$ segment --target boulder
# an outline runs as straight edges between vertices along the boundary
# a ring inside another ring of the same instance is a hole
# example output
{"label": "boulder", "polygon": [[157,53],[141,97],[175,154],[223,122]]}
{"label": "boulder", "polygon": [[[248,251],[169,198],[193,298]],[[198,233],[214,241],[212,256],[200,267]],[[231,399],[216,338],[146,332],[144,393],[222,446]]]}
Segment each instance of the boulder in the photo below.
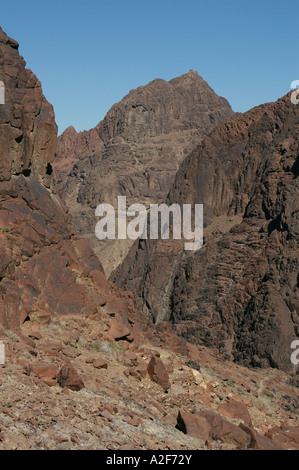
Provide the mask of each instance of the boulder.
{"label": "boulder", "polygon": [[252,423],[250,415],[246,406],[244,403],[231,399],[230,398],[229,402],[221,404],[218,408],[218,412],[224,416],[232,418],[234,418],[242,420],[245,425],[252,427]]}
{"label": "boulder", "polygon": [[180,410],[177,417],[177,423],[176,428],[186,434],[203,440],[203,441],[207,441],[210,437],[211,427],[208,422],[205,418],[199,415],[194,413],[190,413]]}
{"label": "boulder", "polygon": [[63,388],[66,387],[74,391],[78,391],[84,388],[84,382],[75,369],[72,364],[66,364],[59,370],[58,381],[59,385]]}
{"label": "boulder", "polygon": [[104,359],[100,357],[97,357],[93,362],[93,364],[94,368],[99,369],[107,369],[108,367],[107,361]]}
{"label": "boulder", "polygon": [[248,445],[249,450],[250,449],[261,450],[283,450],[283,447],[281,446],[277,443],[269,439],[268,437],[261,434],[257,431],[256,430],[244,425],[241,423],[239,427],[249,435],[251,439]]}
{"label": "boulder", "polygon": [[209,424],[211,428],[210,433],[210,437],[214,440],[219,440],[224,443],[229,443],[240,446],[245,447],[250,443],[250,437],[246,431],[235,425],[224,418],[218,414],[208,410],[206,411],[202,411],[198,414],[202,417],[204,417]]}
{"label": "boulder", "polygon": [[171,387],[171,385],[169,381],[169,376],[164,364],[161,359],[155,356],[152,356],[149,362],[147,369],[148,374],[152,381],[156,382],[158,384],[166,391]]}

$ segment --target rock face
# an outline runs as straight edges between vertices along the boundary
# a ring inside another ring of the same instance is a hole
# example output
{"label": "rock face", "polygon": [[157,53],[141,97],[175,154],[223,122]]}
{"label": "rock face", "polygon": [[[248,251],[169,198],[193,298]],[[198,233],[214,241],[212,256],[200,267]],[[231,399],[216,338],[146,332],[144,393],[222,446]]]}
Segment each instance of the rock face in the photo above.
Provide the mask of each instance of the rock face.
{"label": "rock face", "polygon": [[5,104],[0,104],[0,135],[1,141],[0,168],[0,323],[9,328],[18,328],[26,321],[33,318],[40,323],[47,323],[54,315],[93,315],[107,318],[104,312],[105,308],[113,312],[116,300],[120,311],[118,329],[124,329],[124,323],[132,341],[132,325],[127,326],[127,314],[134,315],[133,301],[127,293],[123,293],[109,282],[105,277],[100,263],[86,241],[80,238],[72,232],[70,215],[58,196],[49,189],[51,182],[51,165],[54,155],[57,129],[52,107],[44,98],[40,84],[31,71],[26,69],[24,60],[18,53],[18,44],[7,36],[0,29],[0,78],[5,84]]}
{"label": "rock face", "polygon": [[[287,383],[287,373],[276,370],[249,369],[225,360],[208,348],[195,346],[178,337],[168,327],[168,335],[163,334],[160,341],[157,334],[140,347],[127,342],[128,349],[122,344],[109,342],[109,331],[96,319],[77,315],[53,317],[49,324],[39,324],[34,321],[27,321],[19,330],[9,331],[0,324],[0,340],[5,343],[6,357],[5,367],[1,366],[0,449],[5,450],[48,450],[147,450],[168,451],[174,449],[184,452],[199,449],[226,450],[254,448],[261,449],[299,449],[299,426],[297,389]],[[163,388],[146,373],[153,356],[163,361],[169,374],[170,387],[165,395]],[[38,324],[40,336],[32,340],[30,335]],[[69,358],[70,348],[76,352],[76,358]]]}
{"label": "rock face", "polygon": [[229,104],[225,99],[218,96],[196,72],[192,71],[169,82],[159,79],[130,92],[122,101],[114,105],[103,120],[94,129],[77,134],[74,128],[69,128],[59,137],[54,167],[56,184],[72,214],[74,228],[89,241],[103,264],[105,272],[109,275],[125,255],[132,244],[131,240],[112,242],[105,241],[101,243],[94,235],[96,221],[94,210],[101,203],[109,203],[117,207],[117,195],[126,195],[128,204],[137,203],[144,204],[148,207],[150,203],[165,200],[181,161],[203,137],[221,122],[229,118],[233,113]]}
{"label": "rock face", "polygon": [[234,400],[230,400],[228,403],[224,403],[219,406],[218,411],[219,412],[224,416],[238,419],[242,420],[244,424],[250,427],[252,427],[252,423],[250,415],[247,408],[242,402],[238,402]]}
{"label": "rock face", "polygon": [[5,85],[5,104],[0,104],[0,180],[10,180],[12,175],[38,173],[41,177],[46,179],[47,173],[51,173],[51,162],[53,161],[56,144],[56,127],[53,109],[43,95],[40,82],[30,70],[25,68],[25,62],[18,52],[18,42],[8,37],[0,28],[0,79]]}
{"label": "rock face", "polygon": [[227,357],[249,366],[271,366],[294,371],[290,358],[290,343],[299,336],[298,238],[299,234],[298,207],[299,203],[298,166],[299,107],[291,104],[290,95],[286,96],[274,103],[262,105],[242,115],[237,115],[211,132],[182,163],[168,197],[168,203],[204,203],[205,244],[198,252],[185,252],[181,241],[141,241],[136,244],[123,264],[112,277],[120,285],[125,286],[136,294],[139,306],[146,314],[157,322],[167,320],[173,323],[180,334],[194,342],[215,347]]}

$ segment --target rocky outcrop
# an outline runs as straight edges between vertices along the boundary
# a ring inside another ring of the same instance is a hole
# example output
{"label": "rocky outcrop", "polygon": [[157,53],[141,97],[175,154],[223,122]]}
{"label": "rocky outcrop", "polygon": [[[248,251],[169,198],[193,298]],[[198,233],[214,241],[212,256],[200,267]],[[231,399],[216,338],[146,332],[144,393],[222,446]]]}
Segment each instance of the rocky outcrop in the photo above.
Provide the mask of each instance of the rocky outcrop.
{"label": "rocky outcrop", "polygon": [[237,115],[211,132],[182,163],[169,194],[168,203],[204,203],[205,244],[198,252],[185,252],[181,241],[138,241],[123,264],[112,277],[120,285],[125,286],[136,294],[139,307],[156,322],[167,320],[174,324],[181,335],[197,343],[215,347],[224,355],[249,366],[271,366],[294,371],[290,358],[290,345],[299,335],[298,234],[298,206],[299,202],[298,163],[299,107],[291,104],[290,95],[286,96],[276,102],[260,106],[242,115]]}
{"label": "rocky outcrop", "polygon": [[[4,172],[0,181],[0,329],[1,352],[5,350],[5,364],[1,365],[0,448],[4,450],[141,450],[166,450],[222,449],[271,448],[298,449],[298,401],[295,390],[285,373],[277,370],[250,370],[222,358],[215,350],[194,346],[178,336],[166,321],[160,323],[156,330],[146,329],[146,338],[140,332],[137,312],[134,308],[132,294],[122,291],[106,279],[100,264],[85,240],[80,239],[71,229],[71,218],[58,196],[51,189],[50,161],[54,155],[39,153],[43,163],[35,159],[33,147],[23,155],[32,164],[23,171],[22,157],[19,162],[20,172],[14,164],[20,156],[13,145],[1,148]],[[3,36],[7,54],[16,59],[16,42]],[[52,114],[48,130],[48,141],[55,139],[56,129]],[[6,93],[13,95],[15,91],[12,82],[6,82]],[[6,139],[10,128],[7,121],[0,129]],[[183,428],[176,427],[178,412],[184,421]],[[30,142],[39,142],[34,126]],[[10,103],[12,115],[17,100]],[[32,100],[32,110],[38,105]]]}
{"label": "rocky outcrop", "polygon": [[157,383],[166,391],[170,388],[171,385],[169,381],[169,376],[164,364],[160,358],[155,356],[152,356],[150,361],[148,365],[147,371],[151,380],[152,380]]}
{"label": "rocky outcrop", "polygon": [[59,372],[58,381],[59,385],[63,388],[65,387],[70,389],[74,391],[78,391],[84,388],[84,383],[73,366],[69,364],[65,364],[61,369]]}
{"label": "rocky outcrop", "polygon": [[25,62],[18,52],[18,44],[7,36],[0,29],[0,78],[5,84],[5,104],[0,104],[0,168],[0,323],[7,328],[18,329],[23,323],[34,319],[41,324],[48,323],[55,315],[74,315],[95,316],[100,320],[105,320],[107,330],[111,327],[108,318],[116,312],[118,316],[118,329],[127,331],[127,335],[132,343],[137,323],[128,323],[128,314],[133,318],[135,310],[131,296],[122,292],[105,278],[101,264],[85,240],[78,237],[72,230],[71,217],[59,197],[50,188],[52,176],[51,163],[54,157],[57,130],[52,106],[44,98],[40,83],[31,71],[25,68]]}
{"label": "rocky outcrop", "polygon": [[108,276],[120,262],[133,244],[131,240],[106,241],[101,242],[93,235],[96,223],[95,208],[101,203],[109,203],[117,207],[117,196],[122,195],[127,196],[127,204],[138,202],[148,207],[150,203],[164,200],[172,184],[180,163],[193,147],[219,123],[230,117],[233,113],[229,104],[225,99],[218,96],[195,71],[190,72],[168,82],[160,79],[155,80],[147,85],[133,90],[120,102],[114,105],[103,120],[94,129],[77,134],[74,128],[69,128],[59,137],[54,167],[56,185],[73,216],[73,225],[79,234],[87,238],[101,261]]}
{"label": "rocky outcrop", "polygon": [[181,431],[185,434],[196,437],[203,440],[205,443],[209,439],[210,435],[211,428],[207,420],[203,417],[196,414],[185,412],[180,410],[178,414],[176,428]]}

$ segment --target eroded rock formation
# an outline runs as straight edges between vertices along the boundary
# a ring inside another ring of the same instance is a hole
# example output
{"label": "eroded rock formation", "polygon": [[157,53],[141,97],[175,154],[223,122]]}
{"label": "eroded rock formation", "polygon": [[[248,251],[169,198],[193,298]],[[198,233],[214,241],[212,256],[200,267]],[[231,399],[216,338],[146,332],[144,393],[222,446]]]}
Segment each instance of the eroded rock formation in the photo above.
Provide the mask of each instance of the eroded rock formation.
{"label": "eroded rock formation", "polygon": [[112,278],[135,293],[139,307],[150,317],[156,321],[167,320],[175,324],[178,332],[189,340],[218,348],[223,354],[248,366],[272,366],[290,370],[295,369],[290,360],[291,342],[299,336],[298,238],[299,234],[298,207],[299,202],[298,163],[299,107],[291,104],[290,95],[286,96],[274,103],[262,105],[242,115],[237,115],[211,132],[182,163],[168,197],[168,203],[204,203],[205,245],[197,252],[184,252],[181,241],[139,241]]}
{"label": "eroded rock formation", "polygon": [[148,207],[150,203],[164,200],[172,184],[180,163],[198,142],[219,123],[230,117],[233,113],[229,104],[224,98],[219,97],[195,71],[190,72],[168,82],[160,79],[155,80],[147,85],[133,90],[120,102],[114,105],[103,120],[94,129],[77,134],[74,128],[69,128],[59,137],[56,157],[54,167],[56,184],[73,216],[73,224],[78,233],[88,239],[102,263],[108,276],[121,261],[132,244],[132,240],[120,240],[102,243],[93,235],[96,223],[95,208],[101,203],[109,203],[117,207],[117,195],[127,196],[127,204],[137,203],[144,204]]}

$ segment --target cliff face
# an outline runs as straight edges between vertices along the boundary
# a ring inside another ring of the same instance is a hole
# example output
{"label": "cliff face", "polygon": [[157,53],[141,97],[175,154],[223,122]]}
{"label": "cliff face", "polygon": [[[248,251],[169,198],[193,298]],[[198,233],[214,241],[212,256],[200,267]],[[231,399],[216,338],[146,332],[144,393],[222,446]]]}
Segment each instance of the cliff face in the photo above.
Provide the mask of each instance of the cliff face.
{"label": "cliff face", "polygon": [[99,319],[107,317],[103,310],[113,309],[123,314],[123,320],[119,316],[119,323],[129,326],[126,314],[135,314],[130,295],[121,291],[105,279],[101,265],[85,240],[81,239],[72,231],[70,214],[58,196],[49,189],[52,177],[51,163],[54,157],[57,130],[52,106],[44,98],[40,83],[30,70],[26,69],[24,60],[18,53],[18,44],[7,36],[0,29],[0,78],[5,84],[5,104],[0,105],[0,280],[0,322],[4,327],[17,328],[26,320],[35,318],[47,321],[54,315],[67,315],[80,314],[92,316]]}
{"label": "cliff face", "polygon": [[12,175],[27,174],[31,172],[39,174],[44,179],[50,172],[56,146],[56,127],[53,109],[43,95],[40,82],[30,70],[25,68],[25,62],[18,52],[18,42],[8,37],[0,28],[0,80],[5,84],[5,104],[0,105],[0,180],[9,180]]}
{"label": "cliff face", "polygon": [[186,74],[169,82],[159,79],[130,92],[121,102],[114,105],[103,120],[92,130],[77,134],[73,128],[69,128],[59,137],[54,169],[57,182],[56,186],[60,191],[73,216],[74,227],[82,235],[87,238],[103,263],[106,273],[109,274],[122,260],[132,244],[131,240],[101,243],[94,237],[94,229],[97,221],[94,212],[97,205],[104,202],[116,205],[118,195],[125,195],[129,204],[136,202],[147,205],[164,200],[172,184],[180,163],[196,144],[218,124],[228,118],[234,113],[226,100],[216,95],[204,80],[194,70]]}
{"label": "cliff face", "polygon": [[[277,335],[275,322],[285,299],[284,327],[279,330],[283,339],[290,329],[289,312],[296,313],[296,212],[296,188],[298,169],[296,134],[298,122],[292,108],[275,106],[266,109],[269,116],[261,148],[260,121],[253,116],[248,130],[235,119],[193,153],[180,170],[171,194],[171,200],[198,200],[199,183],[208,185],[204,196],[210,209],[210,238],[214,231],[213,245],[206,244],[206,259],[202,250],[183,259],[180,244],[141,245],[148,249],[144,262],[152,281],[143,273],[147,293],[158,294],[168,270],[168,289],[163,293],[163,303],[172,302],[169,314],[163,309],[156,310],[174,323],[162,322],[155,328],[149,328],[134,308],[132,296],[107,281],[99,262],[86,241],[81,239],[71,230],[71,218],[52,186],[51,164],[56,133],[53,111],[43,96],[40,86],[33,88],[3,72],[3,59],[5,51],[5,63],[18,64],[16,76],[32,76],[17,53],[17,43],[0,32],[0,73],[6,89],[6,105],[0,104],[1,163],[0,194],[0,363],[5,350],[5,366],[1,365],[0,447],[4,450],[160,450],[255,449],[299,449],[297,390],[291,385],[287,374],[277,370],[251,370],[226,360],[213,349],[189,343],[174,330],[176,324],[180,333],[193,339],[201,321],[200,338],[211,330],[211,344],[217,344],[217,331],[221,326],[227,338],[230,314],[222,307],[220,320],[214,303],[220,296],[219,288],[227,302],[229,292],[225,293],[230,274],[224,280],[223,271],[229,263],[234,283],[238,276],[235,245],[238,241],[233,231],[225,238],[224,230],[238,223],[245,228],[236,232],[247,240],[239,254],[252,279],[247,292],[254,292],[257,284],[277,281],[269,303],[267,297],[252,297],[246,323],[241,310],[239,328],[245,335],[244,345],[249,348],[246,332],[259,334],[265,323],[252,324],[254,318],[268,318],[267,305],[272,307],[276,315],[272,322],[274,343]],[[78,135],[70,128],[60,143],[66,151],[76,144],[76,149],[97,146],[100,138],[95,130]],[[268,275],[261,282],[261,271],[255,276],[246,256],[252,256],[252,266],[262,249],[267,255],[264,269]],[[200,156],[204,150],[219,167],[219,172],[201,175]],[[248,165],[242,165],[244,177],[235,179],[229,163],[231,158],[237,170],[238,149],[247,155]],[[208,289],[214,281],[215,293],[207,292],[205,315],[197,309],[197,289],[202,300],[204,285],[202,278],[207,280]],[[211,178],[215,178],[214,197],[218,194],[218,184],[223,187],[226,175],[232,176],[214,207],[212,198],[208,198]],[[216,265],[211,265],[211,256],[218,257],[222,273],[215,274]],[[225,149],[231,149],[230,157],[224,164],[221,149],[226,141]],[[248,219],[252,219],[252,243],[247,243]],[[149,309],[162,298],[147,296]],[[283,274],[286,281],[284,292],[278,285]],[[240,279],[240,296],[246,290],[245,281]],[[220,211],[227,225],[216,223]],[[159,264],[150,254],[150,250],[160,256]],[[170,249],[179,254],[171,260]],[[252,336],[252,348],[258,344]],[[236,339],[243,340],[237,329]],[[277,212],[284,215],[276,221]],[[258,196],[259,187],[264,203]],[[246,206],[246,197],[252,202]],[[197,256],[203,267],[201,271]]]}
{"label": "cliff face", "polygon": [[298,207],[299,203],[298,166],[299,106],[292,105],[289,94],[276,102],[260,106],[242,115],[237,115],[211,132],[182,163],[168,197],[168,203],[204,203],[205,244],[198,252],[184,253],[181,241],[152,241],[136,243],[124,263],[112,276],[119,284],[127,286],[136,294],[139,307],[157,322],[165,319],[175,324],[178,332],[193,342],[215,347],[223,354],[246,365],[271,366],[289,370],[293,368],[290,360],[291,342],[299,336],[299,290],[298,277],[299,257],[298,244],[299,232]]}

